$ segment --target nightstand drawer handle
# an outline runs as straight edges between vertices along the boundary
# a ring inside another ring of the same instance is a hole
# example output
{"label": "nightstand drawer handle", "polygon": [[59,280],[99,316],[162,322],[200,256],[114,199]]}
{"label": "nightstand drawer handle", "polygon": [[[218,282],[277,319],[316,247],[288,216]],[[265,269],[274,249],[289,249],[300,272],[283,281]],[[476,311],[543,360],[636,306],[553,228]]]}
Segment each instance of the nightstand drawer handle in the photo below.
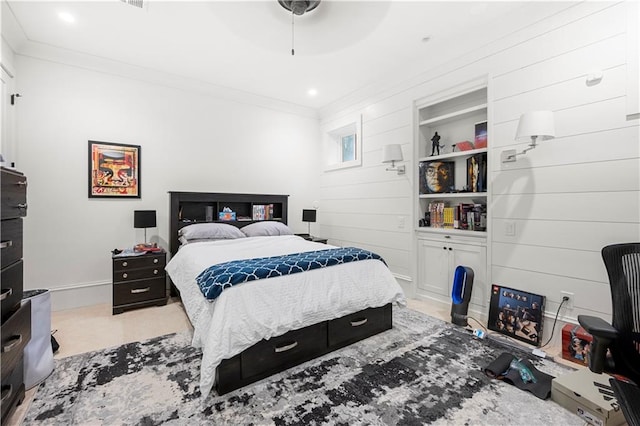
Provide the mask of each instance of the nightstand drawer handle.
{"label": "nightstand drawer handle", "polygon": [[159,271],[156,269],[153,271],[154,275],[157,275]]}
{"label": "nightstand drawer handle", "polygon": [[2,347],[2,352],[7,353],[5,352],[9,352],[17,346],[22,343],[22,336],[18,335],[13,337],[12,338],[13,341],[9,344]]}
{"label": "nightstand drawer handle", "polygon": [[122,276],[122,277],[126,279],[128,276],[128,274],[127,273],[123,273]]}
{"label": "nightstand drawer handle", "polygon": [[7,248],[12,246],[12,240],[7,240],[9,241],[4,241],[0,243],[0,248],[2,249]]}
{"label": "nightstand drawer handle", "polygon": [[351,321],[351,325],[352,327],[356,327],[366,324],[368,320],[369,319],[365,318],[364,319],[356,321]]}
{"label": "nightstand drawer handle", "polygon": [[156,264],[159,262],[159,259],[155,258],[154,257],[153,263]]}
{"label": "nightstand drawer handle", "polygon": [[10,288],[2,290],[2,294],[0,296],[0,301],[3,300],[4,300],[11,296],[13,292],[12,288]]}
{"label": "nightstand drawer handle", "polygon": [[137,289],[131,289],[131,294],[137,294],[142,293],[149,292],[151,288],[149,287],[145,287],[147,288]]}
{"label": "nightstand drawer handle", "polygon": [[299,342],[295,341],[294,342],[284,346],[274,348],[275,353],[280,353],[288,351],[294,348],[299,344],[297,343]]}
{"label": "nightstand drawer handle", "polygon": [[20,181],[16,182],[16,185],[21,186],[27,186],[27,181]]}
{"label": "nightstand drawer handle", "polygon": [[127,263],[126,261],[122,263],[123,268],[124,267],[128,266],[128,261]]}
{"label": "nightstand drawer handle", "polygon": [[8,385],[5,389],[2,390],[1,398],[1,402],[4,403],[10,398],[12,394],[13,387],[12,385]]}
{"label": "nightstand drawer handle", "polygon": [[17,204],[17,206],[19,209],[23,209],[26,210],[28,206],[26,203],[21,203]]}

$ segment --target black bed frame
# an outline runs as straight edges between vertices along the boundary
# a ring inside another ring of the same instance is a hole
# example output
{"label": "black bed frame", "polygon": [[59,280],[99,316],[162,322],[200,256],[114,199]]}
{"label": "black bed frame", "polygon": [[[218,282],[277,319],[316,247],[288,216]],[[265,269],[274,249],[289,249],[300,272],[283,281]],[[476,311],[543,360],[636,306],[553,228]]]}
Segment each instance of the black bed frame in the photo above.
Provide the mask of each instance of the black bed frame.
{"label": "black bed frame", "polygon": [[[223,360],[216,370],[216,383],[215,388],[219,396],[294,366],[392,328],[392,310],[391,303],[381,307],[362,310],[336,319],[325,321],[266,340],[262,340],[234,357]],[[179,229],[193,223],[207,222],[207,206],[214,215],[212,222],[222,222],[215,219],[225,206],[236,212],[236,217],[250,217],[254,205],[273,204],[273,218],[287,224],[288,195],[181,192],[170,192],[170,252],[173,257],[179,248],[178,233]],[[223,221],[240,228],[255,221],[251,220]],[[171,284],[173,296],[179,294],[176,288]]]}

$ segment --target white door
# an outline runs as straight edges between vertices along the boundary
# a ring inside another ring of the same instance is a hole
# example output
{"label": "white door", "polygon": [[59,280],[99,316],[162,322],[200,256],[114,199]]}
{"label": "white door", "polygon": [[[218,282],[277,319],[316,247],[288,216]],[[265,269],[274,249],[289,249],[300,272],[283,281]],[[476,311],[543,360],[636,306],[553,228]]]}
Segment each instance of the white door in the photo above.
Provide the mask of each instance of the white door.
{"label": "white door", "polygon": [[428,240],[418,240],[418,289],[426,291],[441,296],[450,297],[449,280],[449,270],[450,244]]}
{"label": "white door", "polygon": [[[463,266],[470,267],[474,272],[474,279],[472,291],[471,303],[477,304],[484,307],[489,296],[489,290],[486,284],[486,246],[463,244],[454,244],[452,243],[448,245],[453,248],[452,253],[452,278],[453,272],[457,266]],[[452,283],[449,283],[449,289],[451,289]]]}

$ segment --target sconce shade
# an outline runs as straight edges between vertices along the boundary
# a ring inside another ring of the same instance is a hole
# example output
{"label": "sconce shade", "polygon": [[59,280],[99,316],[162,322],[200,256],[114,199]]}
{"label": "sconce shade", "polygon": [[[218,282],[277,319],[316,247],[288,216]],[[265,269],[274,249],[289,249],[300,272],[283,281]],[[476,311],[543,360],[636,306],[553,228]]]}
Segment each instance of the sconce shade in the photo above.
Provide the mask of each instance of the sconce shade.
{"label": "sconce shade", "polygon": [[305,222],[316,222],[316,210],[308,209],[303,209],[302,214],[302,221]]}
{"label": "sconce shade", "polygon": [[516,139],[520,140],[525,139],[529,140],[533,137],[537,137],[538,141],[551,139],[555,137],[555,129],[554,116],[552,111],[531,111],[521,115],[516,134]]}
{"label": "sconce shade", "polygon": [[145,228],[156,227],[156,210],[135,210],[134,213],[134,228]]}
{"label": "sconce shade", "polygon": [[390,144],[383,146],[383,158],[382,162],[385,163],[399,161],[403,161],[403,157],[402,150],[400,144]]}

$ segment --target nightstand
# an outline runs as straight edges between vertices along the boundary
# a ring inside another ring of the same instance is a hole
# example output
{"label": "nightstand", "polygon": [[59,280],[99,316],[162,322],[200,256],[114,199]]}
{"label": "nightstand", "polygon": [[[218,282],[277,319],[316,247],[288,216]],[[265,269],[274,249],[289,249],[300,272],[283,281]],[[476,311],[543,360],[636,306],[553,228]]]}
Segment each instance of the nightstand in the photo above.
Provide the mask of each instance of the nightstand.
{"label": "nightstand", "polygon": [[317,242],[325,244],[327,244],[328,239],[324,238],[315,237],[311,236],[308,234],[294,234],[301,237],[308,241]]}
{"label": "nightstand", "polygon": [[126,310],[155,305],[159,306],[167,304],[165,264],[166,266],[166,252],[159,252],[133,256],[112,256],[113,270],[113,314],[119,314]]}

